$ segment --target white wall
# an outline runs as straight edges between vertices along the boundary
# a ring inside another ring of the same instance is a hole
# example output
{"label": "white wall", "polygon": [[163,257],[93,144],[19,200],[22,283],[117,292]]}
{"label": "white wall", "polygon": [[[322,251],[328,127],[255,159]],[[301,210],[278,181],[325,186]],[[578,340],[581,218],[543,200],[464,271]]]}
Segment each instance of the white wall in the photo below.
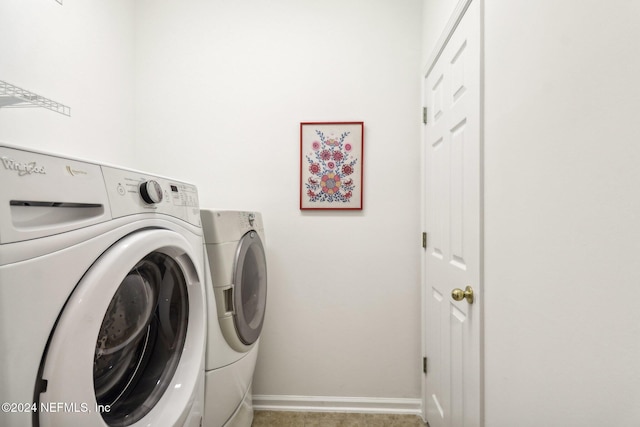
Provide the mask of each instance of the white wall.
{"label": "white wall", "polygon": [[[635,81],[640,71],[640,57],[634,43],[640,38],[640,3],[629,1],[537,1],[494,0],[485,2],[485,148],[485,403],[487,427],[532,426],[637,426],[640,422],[640,369],[636,361],[640,350],[640,272],[637,259],[640,249],[639,197],[640,175],[640,123],[637,118],[640,89]],[[425,0],[425,15],[433,7],[441,7],[445,0]]]}
{"label": "white wall", "polygon": [[128,165],[133,165],[134,118],[133,113],[133,68],[134,64],[133,27],[133,4],[127,0],[101,0],[65,1],[63,7],[53,0],[1,0],[0,5],[0,79],[17,86],[71,107],[71,118],[43,108],[0,108],[0,142],[100,161]]}
{"label": "white wall", "polygon": [[[137,147],[140,164],[146,169],[168,173],[197,183],[203,207],[262,210],[266,226],[269,278],[268,309],[254,385],[255,395],[335,396],[416,398],[420,396],[419,172],[421,0],[347,0],[300,2],[296,0],[257,1],[165,1],[137,0],[137,22]],[[365,188],[363,212],[302,212],[298,209],[299,127],[300,121],[351,121],[365,121]]]}
{"label": "white wall", "polygon": [[640,39],[640,2],[554,1],[530,2],[486,1],[486,71],[485,136],[486,192],[485,205],[487,306],[486,311],[486,397],[488,426],[539,426],[541,413],[546,425],[635,426],[640,425],[640,369],[636,361],[640,352],[640,271],[637,264],[640,251],[640,199],[637,192],[640,185],[640,122],[638,118],[640,55],[634,41]]}

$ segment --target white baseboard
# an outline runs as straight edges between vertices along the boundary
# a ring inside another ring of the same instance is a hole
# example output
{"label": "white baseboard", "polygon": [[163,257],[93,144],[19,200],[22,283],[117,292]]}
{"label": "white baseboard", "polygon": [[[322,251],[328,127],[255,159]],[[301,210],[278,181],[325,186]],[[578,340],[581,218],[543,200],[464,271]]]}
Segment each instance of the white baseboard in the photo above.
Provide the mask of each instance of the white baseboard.
{"label": "white baseboard", "polygon": [[338,397],[316,396],[263,395],[253,395],[253,406],[255,410],[289,411],[306,412],[339,412],[362,413],[395,414],[411,414],[421,416],[421,399],[398,398]]}

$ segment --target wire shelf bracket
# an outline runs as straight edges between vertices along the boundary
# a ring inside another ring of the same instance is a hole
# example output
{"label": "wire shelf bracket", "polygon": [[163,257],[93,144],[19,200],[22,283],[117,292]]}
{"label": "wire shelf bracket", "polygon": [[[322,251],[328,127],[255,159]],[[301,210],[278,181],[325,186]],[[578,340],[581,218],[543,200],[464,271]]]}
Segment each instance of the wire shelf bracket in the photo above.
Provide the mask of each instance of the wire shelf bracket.
{"label": "wire shelf bracket", "polygon": [[0,80],[0,108],[21,108],[38,107],[45,108],[50,110],[67,116],[71,116],[71,111],[70,107],[16,86]]}

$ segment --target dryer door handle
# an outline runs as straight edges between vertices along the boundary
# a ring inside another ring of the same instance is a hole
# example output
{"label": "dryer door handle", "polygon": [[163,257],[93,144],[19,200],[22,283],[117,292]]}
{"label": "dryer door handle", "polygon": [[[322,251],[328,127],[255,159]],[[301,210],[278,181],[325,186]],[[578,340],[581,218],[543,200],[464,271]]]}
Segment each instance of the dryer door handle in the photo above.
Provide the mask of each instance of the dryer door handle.
{"label": "dryer door handle", "polygon": [[234,291],[235,285],[232,284],[228,289],[223,290],[225,314],[229,314],[236,315],[235,304],[235,293]]}

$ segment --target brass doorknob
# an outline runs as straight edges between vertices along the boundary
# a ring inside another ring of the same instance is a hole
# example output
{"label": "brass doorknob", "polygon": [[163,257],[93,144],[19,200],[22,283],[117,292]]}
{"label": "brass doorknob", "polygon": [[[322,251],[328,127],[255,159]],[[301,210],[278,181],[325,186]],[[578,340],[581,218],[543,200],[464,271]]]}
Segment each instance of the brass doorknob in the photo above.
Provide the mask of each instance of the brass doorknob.
{"label": "brass doorknob", "polygon": [[462,299],[466,299],[469,304],[473,304],[474,300],[474,292],[471,286],[466,286],[465,290],[464,291],[458,288],[454,289],[451,294],[452,298],[456,301],[461,301]]}

